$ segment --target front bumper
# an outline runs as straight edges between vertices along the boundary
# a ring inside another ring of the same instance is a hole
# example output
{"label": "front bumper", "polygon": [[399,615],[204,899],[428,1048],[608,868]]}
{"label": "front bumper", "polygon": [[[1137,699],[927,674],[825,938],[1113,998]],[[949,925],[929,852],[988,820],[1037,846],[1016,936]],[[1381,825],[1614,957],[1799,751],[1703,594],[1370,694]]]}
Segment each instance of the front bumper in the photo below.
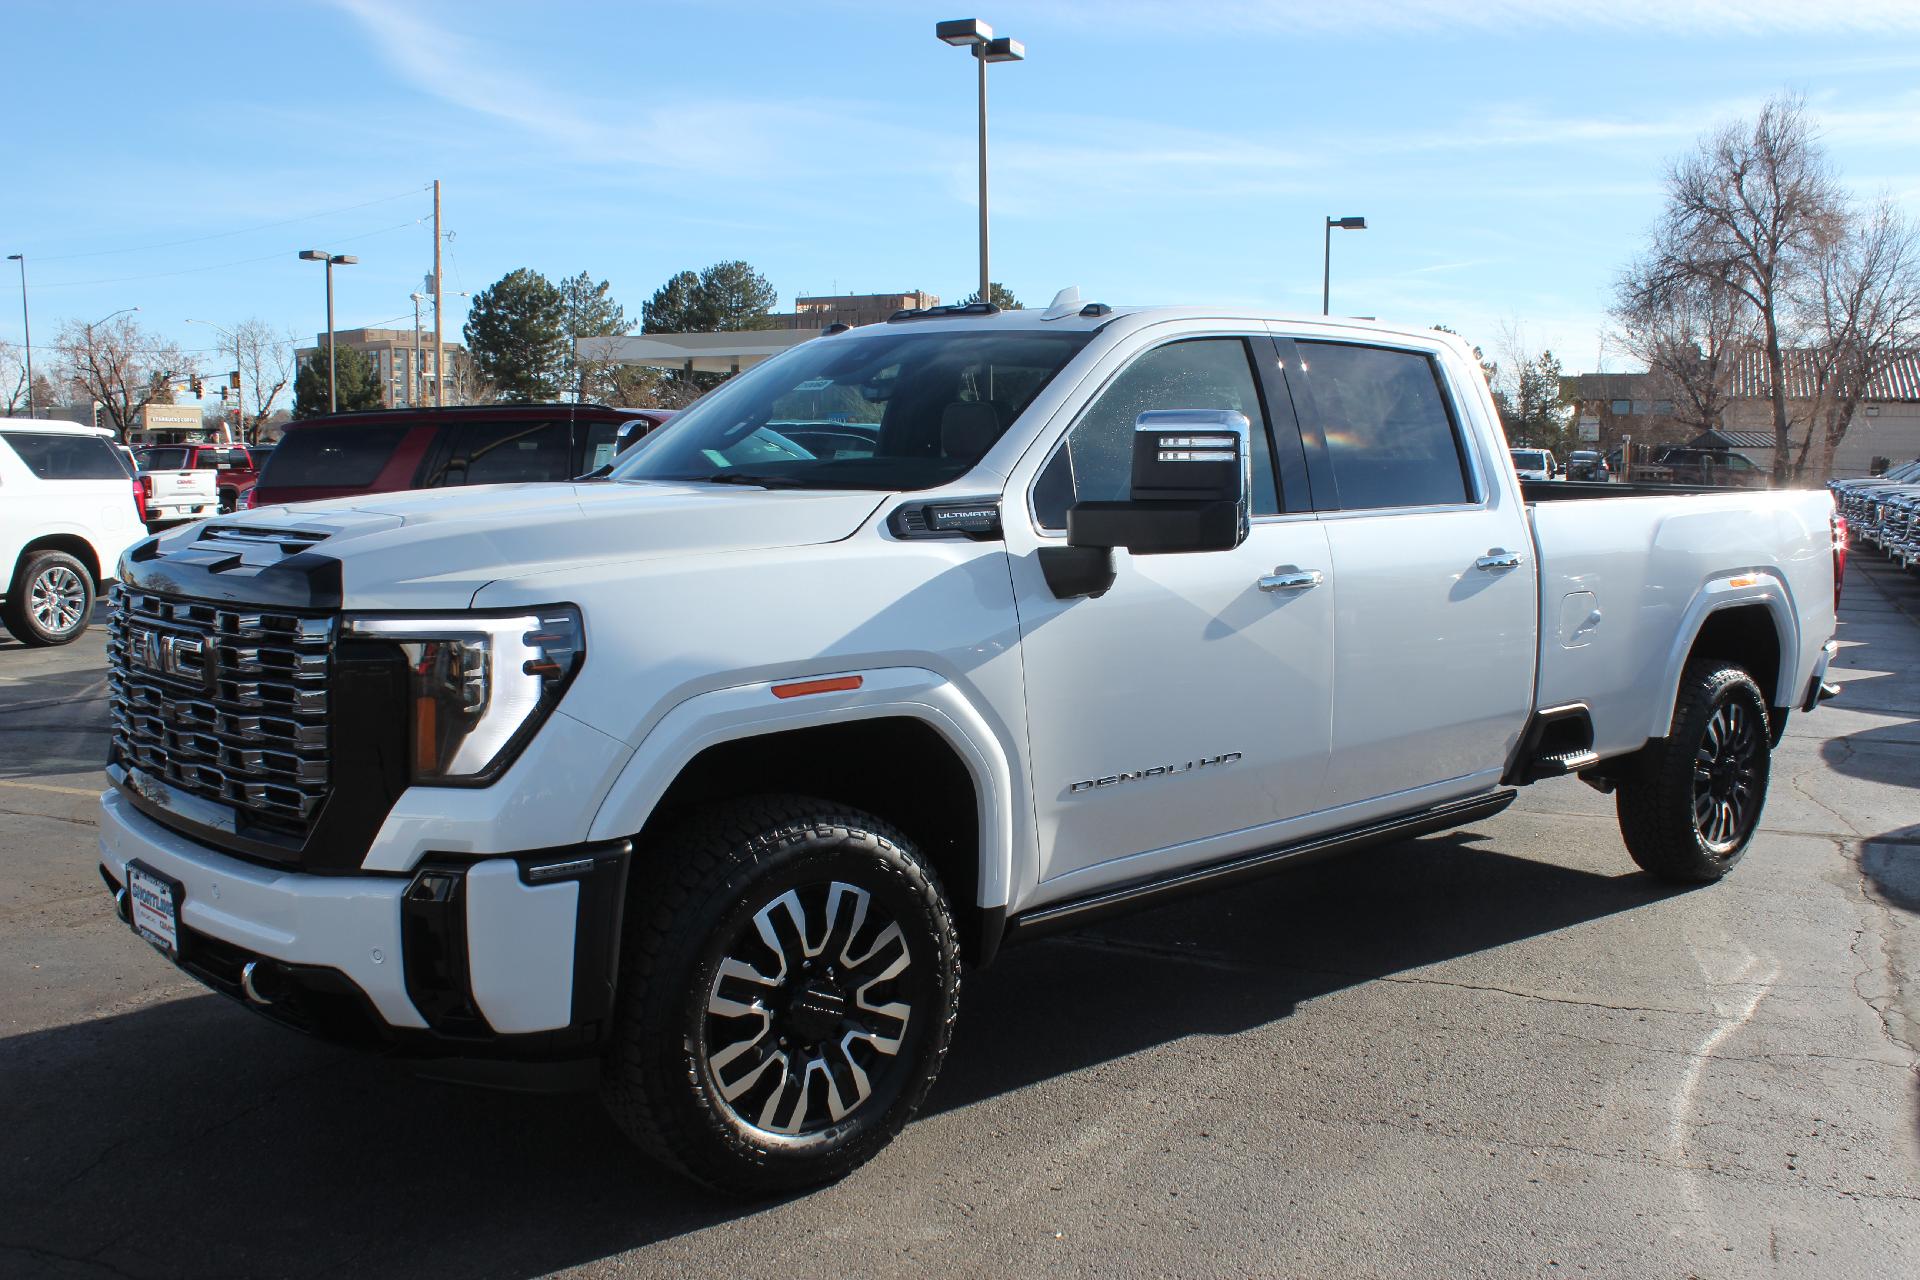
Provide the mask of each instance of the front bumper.
{"label": "front bumper", "polygon": [[125,886],[127,862],[136,859],[180,883],[181,968],[271,1018],[332,1039],[375,1045],[410,1056],[544,1059],[587,1056],[597,1050],[611,1019],[630,844],[624,841],[485,857],[437,857],[402,875],[316,875],[280,870],[231,857],[168,830],[111,790],[101,797],[101,871],[110,888]]}

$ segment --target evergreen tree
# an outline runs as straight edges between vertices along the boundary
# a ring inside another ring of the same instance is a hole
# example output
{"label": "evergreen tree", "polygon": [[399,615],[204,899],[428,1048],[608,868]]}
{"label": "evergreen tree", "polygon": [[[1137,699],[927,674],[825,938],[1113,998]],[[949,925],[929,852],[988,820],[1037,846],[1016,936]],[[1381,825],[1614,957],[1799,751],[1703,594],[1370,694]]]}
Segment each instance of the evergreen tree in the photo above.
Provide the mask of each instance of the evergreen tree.
{"label": "evergreen tree", "polygon": [[585,271],[560,282],[564,332],[567,338],[562,370],[562,389],[576,394],[581,401],[597,400],[615,403],[619,385],[615,375],[620,367],[615,361],[593,358],[582,360],[577,349],[578,339],[626,335],[633,328],[620,305],[611,297],[609,283],[603,280],[595,283]]}
{"label": "evergreen tree", "polygon": [[[365,354],[353,347],[337,346],[338,374],[336,381],[337,411],[345,412],[380,408],[384,404],[377,372]],[[295,397],[292,417],[297,420],[324,415],[329,412],[329,388],[327,351],[324,342],[315,357],[299,370],[294,383]]]}
{"label": "evergreen tree", "polygon": [[523,268],[510,272],[475,297],[463,332],[479,376],[495,387],[498,399],[507,401],[541,401],[557,399],[568,367],[567,307],[562,291],[538,272]]}
{"label": "evergreen tree", "polygon": [[[1022,305],[1011,291],[997,281],[990,281],[988,301],[1003,310],[1023,309]],[[964,299],[961,305],[971,305],[980,301],[980,294],[977,289]]]}

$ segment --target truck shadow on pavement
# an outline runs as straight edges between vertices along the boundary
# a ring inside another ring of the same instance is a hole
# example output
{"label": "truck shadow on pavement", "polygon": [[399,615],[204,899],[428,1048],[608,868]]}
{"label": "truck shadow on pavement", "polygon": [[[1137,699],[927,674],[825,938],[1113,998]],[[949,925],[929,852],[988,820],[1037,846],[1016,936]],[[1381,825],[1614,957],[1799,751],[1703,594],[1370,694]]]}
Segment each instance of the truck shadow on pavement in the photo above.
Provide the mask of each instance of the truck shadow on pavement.
{"label": "truck shadow on pavement", "polygon": [[[133,1276],[288,1275],[531,1276],[603,1258],[767,1209],[710,1196],[646,1165],[611,1129],[591,1096],[535,1097],[480,1092],[417,1081],[393,1065],[299,1038],[209,994],[0,1041],[0,1273]],[[1482,835],[1456,833],[1382,848],[1100,927],[1013,949],[969,983],[958,1036],[929,1110],[951,1111],[1190,1035],[1229,1035],[1285,1019],[1317,996],[1654,903],[1674,892],[1637,874],[1603,875],[1475,847]],[[864,1176],[916,1175],[913,1129]]]}

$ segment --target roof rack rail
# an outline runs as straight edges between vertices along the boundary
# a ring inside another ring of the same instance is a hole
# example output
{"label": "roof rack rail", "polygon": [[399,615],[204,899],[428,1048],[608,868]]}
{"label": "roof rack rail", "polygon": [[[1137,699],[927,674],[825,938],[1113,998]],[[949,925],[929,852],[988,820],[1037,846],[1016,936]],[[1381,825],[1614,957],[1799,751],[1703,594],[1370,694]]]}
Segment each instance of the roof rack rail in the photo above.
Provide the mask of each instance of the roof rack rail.
{"label": "roof rack rail", "polygon": [[1001,308],[991,302],[977,302],[965,304],[949,304],[925,308],[904,309],[894,312],[888,319],[887,323],[943,318],[992,316],[1001,313]]}

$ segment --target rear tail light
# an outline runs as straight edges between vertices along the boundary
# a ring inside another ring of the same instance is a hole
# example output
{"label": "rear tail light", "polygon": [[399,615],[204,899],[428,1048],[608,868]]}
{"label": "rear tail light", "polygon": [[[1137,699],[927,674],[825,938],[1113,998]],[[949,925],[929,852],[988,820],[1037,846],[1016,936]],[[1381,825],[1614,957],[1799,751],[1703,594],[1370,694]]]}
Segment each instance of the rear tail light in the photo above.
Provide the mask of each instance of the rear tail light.
{"label": "rear tail light", "polygon": [[256,488],[248,488],[241,496],[239,505],[243,509],[251,509],[255,507],[256,503]]}
{"label": "rear tail light", "polygon": [[1848,547],[1848,528],[1846,518],[1835,511],[1831,516],[1834,593],[1834,608],[1838,611],[1842,585],[1846,568]]}
{"label": "rear tail light", "polygon": [[149,481],[143,477],[131,481],[131,491],[136,510],[136,518],[144,524],[146,519],[147,502],[149,491]]}

